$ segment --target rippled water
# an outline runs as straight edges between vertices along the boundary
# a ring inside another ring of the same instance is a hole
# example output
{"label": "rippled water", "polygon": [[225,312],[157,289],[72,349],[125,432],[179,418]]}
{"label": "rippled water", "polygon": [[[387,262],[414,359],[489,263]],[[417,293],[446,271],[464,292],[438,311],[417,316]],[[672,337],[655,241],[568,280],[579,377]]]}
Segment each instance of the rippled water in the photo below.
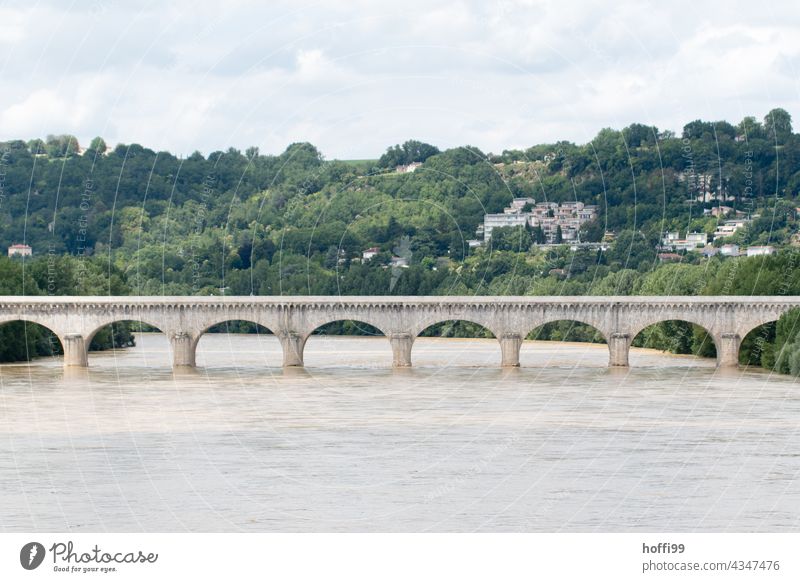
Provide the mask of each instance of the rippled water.
{"label": "rippled water", "polygon": [[478,531],[800,531],[800,392],[795,380],[758,371],[717,372],[709,361],[633,350],[630,371],[608,370],[606,346],[525,342],[520,370],[499,370],[500,351],[496,340],[418,340],[413,350],[415,369],[394,371],[386,339],[313,337],[306,346],[306,370],[281,371],[278,342],[271,336],[205,335],[199,346],[197,373],[172,375],[166,338],[142,333],[135,349],[90,354],[90,371],[64,375],[59,359],[0,366],[0,529],[4,531]]}

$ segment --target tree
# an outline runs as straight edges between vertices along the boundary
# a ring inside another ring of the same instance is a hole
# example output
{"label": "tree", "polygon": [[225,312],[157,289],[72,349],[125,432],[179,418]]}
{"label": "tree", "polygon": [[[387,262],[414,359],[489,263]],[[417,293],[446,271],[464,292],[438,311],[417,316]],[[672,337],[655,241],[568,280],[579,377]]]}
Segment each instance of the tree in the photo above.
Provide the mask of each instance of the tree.
{"label": "tree", "polygon": [[623,135],[629,147],[640,147],[640,146],[654,143],[659,133],[657,128],[654,126],[648,126],[641,124],[635,123],[622,130]]}
{"label": "tree", "polygon": [[524,226],[510,226],[508,227],[499,227],[492,229],[491,243],[492,249],[504,251],[525,252],[530,248],[531,240],[530,234]]}
{"label": "tree", "polygon": [[439,149],[432,145],[415,140],[409,140],[401,145],[396,145],[389,148],[381,157],[378,162],[378,166],[384,168],[392,168],[401,165],[406,165],[416,162],[424,162],[430,157],[439,153]]}
{"label": "tree", "polygon": [[46,145],[44,141],[38,138],[36,138],[27,142],[29,152],[33,155],[41,155],[46,153]]}
{"label": "tree", "polygon": [[639,270],[649,267],[654,261],[656,254],[656,242],[648,239],[643,233],[626,230],[620,233],[609,249],[607,255],[608,263],[616,268],[634,269]]}
{"label": "tree", "polygon": [[603,225],[600,220],[598,218],[582,224],[580,228],[580,240],[583,242],[599,242],[603,239],[605,232]]}
{"label": "tree", "polygon": [[761,138],[763,137],[764,129],[760,122],[754,116],[746,116],[737,126],[737,134],[742,137],[748,140]]}
{"label": "tree", "polygon": [[792,134],[792,126],[791,115],[785,110],[781,108],[774,108],[764,117],[764,127],[768,140],[783,144]]}
{"label": "tree", "polygon": [[555,237],[555,244],[562,244],[563,242],[563,236],[562,229],[560,225],[558,225],[556,230]]}
{"label": "tree", "polygon": [[105,154],[108,148],[106,143],[103,138],[98,136],[93,139],[90,144],[89,149],[99,154]]}
{"label": "tree", "polygon": [[48,156],[52,158],[61,158],[76,156],[80,150],[80,146],[76,137],[71,135],[48,135],[46,141],[45,149]]}
{"label": "tree", "polygon": [[715,129],[713,123],[700,120],[695,120],[685,125],[683,129],[682,136],[685,139],[704,139],[713,138],[715,134]]}

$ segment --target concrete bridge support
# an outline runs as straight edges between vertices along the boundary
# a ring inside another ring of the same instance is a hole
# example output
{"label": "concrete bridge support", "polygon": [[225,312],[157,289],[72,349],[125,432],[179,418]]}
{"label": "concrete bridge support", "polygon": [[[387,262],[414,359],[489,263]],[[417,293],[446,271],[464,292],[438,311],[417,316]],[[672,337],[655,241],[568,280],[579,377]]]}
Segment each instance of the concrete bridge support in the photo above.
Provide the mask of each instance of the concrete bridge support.
{"label": "concrete bridge support", "polygon": [[731,332],[726,333],[722,333],[715,339],[717,354],[717,367],[724,368],[734,368],[738,366],[739,361],[738,357],[742,339],[738,334]]}
{"label": "concrete bridge support", "polygon": [[609,367],[629,367],[629,353],[632,340],[629,333],[614,332],[608,337],[609,363]]}
{"label": "concrete bridge support", "polygon": [[304,366],[303,353],[307,337],[295,331],[282,331],[276,333],[282,347],[283,355],[283,367],[300,367]]}
{"label": "concrete bridge support", "polygon": [[389,335],[389,339],[393,354],[393,367],[398,368],[404,368],[411,367],[411,352],[414,339],[410,333],[401,332],[399,333],[393,333]]}
{"label": "concrete bridge support", "polygon": [[521,334],[515,333],[503,334],[499,339],[501,348],[501,367],[520,367],[520,351],[523,340]]}
{"label": "concrete bridge support", "polygon": [[196,363],[196,343],[190,334],[186,332],[180,331],[170,334],[170,340],[173,356],[173,368],[195,367]]}
{"label": "concrete bridge support", "polygon": [[88,347],[84,338],[81,334],[73,333],[69,333],[64,336],[62,341],[64,353],[64,367],[88,367]]}

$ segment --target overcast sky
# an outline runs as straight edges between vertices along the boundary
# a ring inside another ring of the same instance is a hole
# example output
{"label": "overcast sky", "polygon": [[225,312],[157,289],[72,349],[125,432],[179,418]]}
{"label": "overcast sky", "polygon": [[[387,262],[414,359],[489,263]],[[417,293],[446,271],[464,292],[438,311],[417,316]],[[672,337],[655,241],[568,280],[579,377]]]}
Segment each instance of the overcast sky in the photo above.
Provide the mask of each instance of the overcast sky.
{"label": "overcast sky", "polygon": [[251,2],[246,0],[157,2],[0,0],[0,139],[43,137],[51,133],[74,133],[84,145],[97,134],[112,144],[133,142],[182,154],[256,145],[265,153],[278,153],[293,141],[311,141],[330,159],[374,158],[390,145],[413,137],[445,148],[469,144],[494,152],[564,139],[584,143],[604,127],[620,128],[635,121],[677,131],[692,118],[738,120],[747,115],[762,117],[771,107],[785,107],[800,122],[797,75],[800,70],[800,9],[794,2],[678,1],[587,2],[518,0],[446,1]]}

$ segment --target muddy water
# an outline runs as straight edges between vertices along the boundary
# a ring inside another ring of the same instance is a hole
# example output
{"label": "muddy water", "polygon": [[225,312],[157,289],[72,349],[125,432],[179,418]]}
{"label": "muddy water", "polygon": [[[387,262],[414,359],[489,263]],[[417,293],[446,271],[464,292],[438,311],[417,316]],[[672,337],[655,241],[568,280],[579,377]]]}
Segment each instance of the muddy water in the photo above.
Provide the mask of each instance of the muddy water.
{"label": "muddy water", "polygon": [[140,334],[136,348],[91,354],[89,372],[64,374],[59,359],[0,366],[0,530],[13,531],[800,531],[800,391],[795,380],[758,371],[716,372],[711,361],[633,350],[630,371],[608,370],[606,346],[525,342],[520,370],[499,370],[500,351],[496,340],[417,340],[413,351],[415,369],[392,371],[389,344],[384,338],[311,338],[306,349],[306,370],[283,371],[278,343],[272,336],[206,335],[200,342],[196,373],[173,375],[167,342],[162,335]]}

